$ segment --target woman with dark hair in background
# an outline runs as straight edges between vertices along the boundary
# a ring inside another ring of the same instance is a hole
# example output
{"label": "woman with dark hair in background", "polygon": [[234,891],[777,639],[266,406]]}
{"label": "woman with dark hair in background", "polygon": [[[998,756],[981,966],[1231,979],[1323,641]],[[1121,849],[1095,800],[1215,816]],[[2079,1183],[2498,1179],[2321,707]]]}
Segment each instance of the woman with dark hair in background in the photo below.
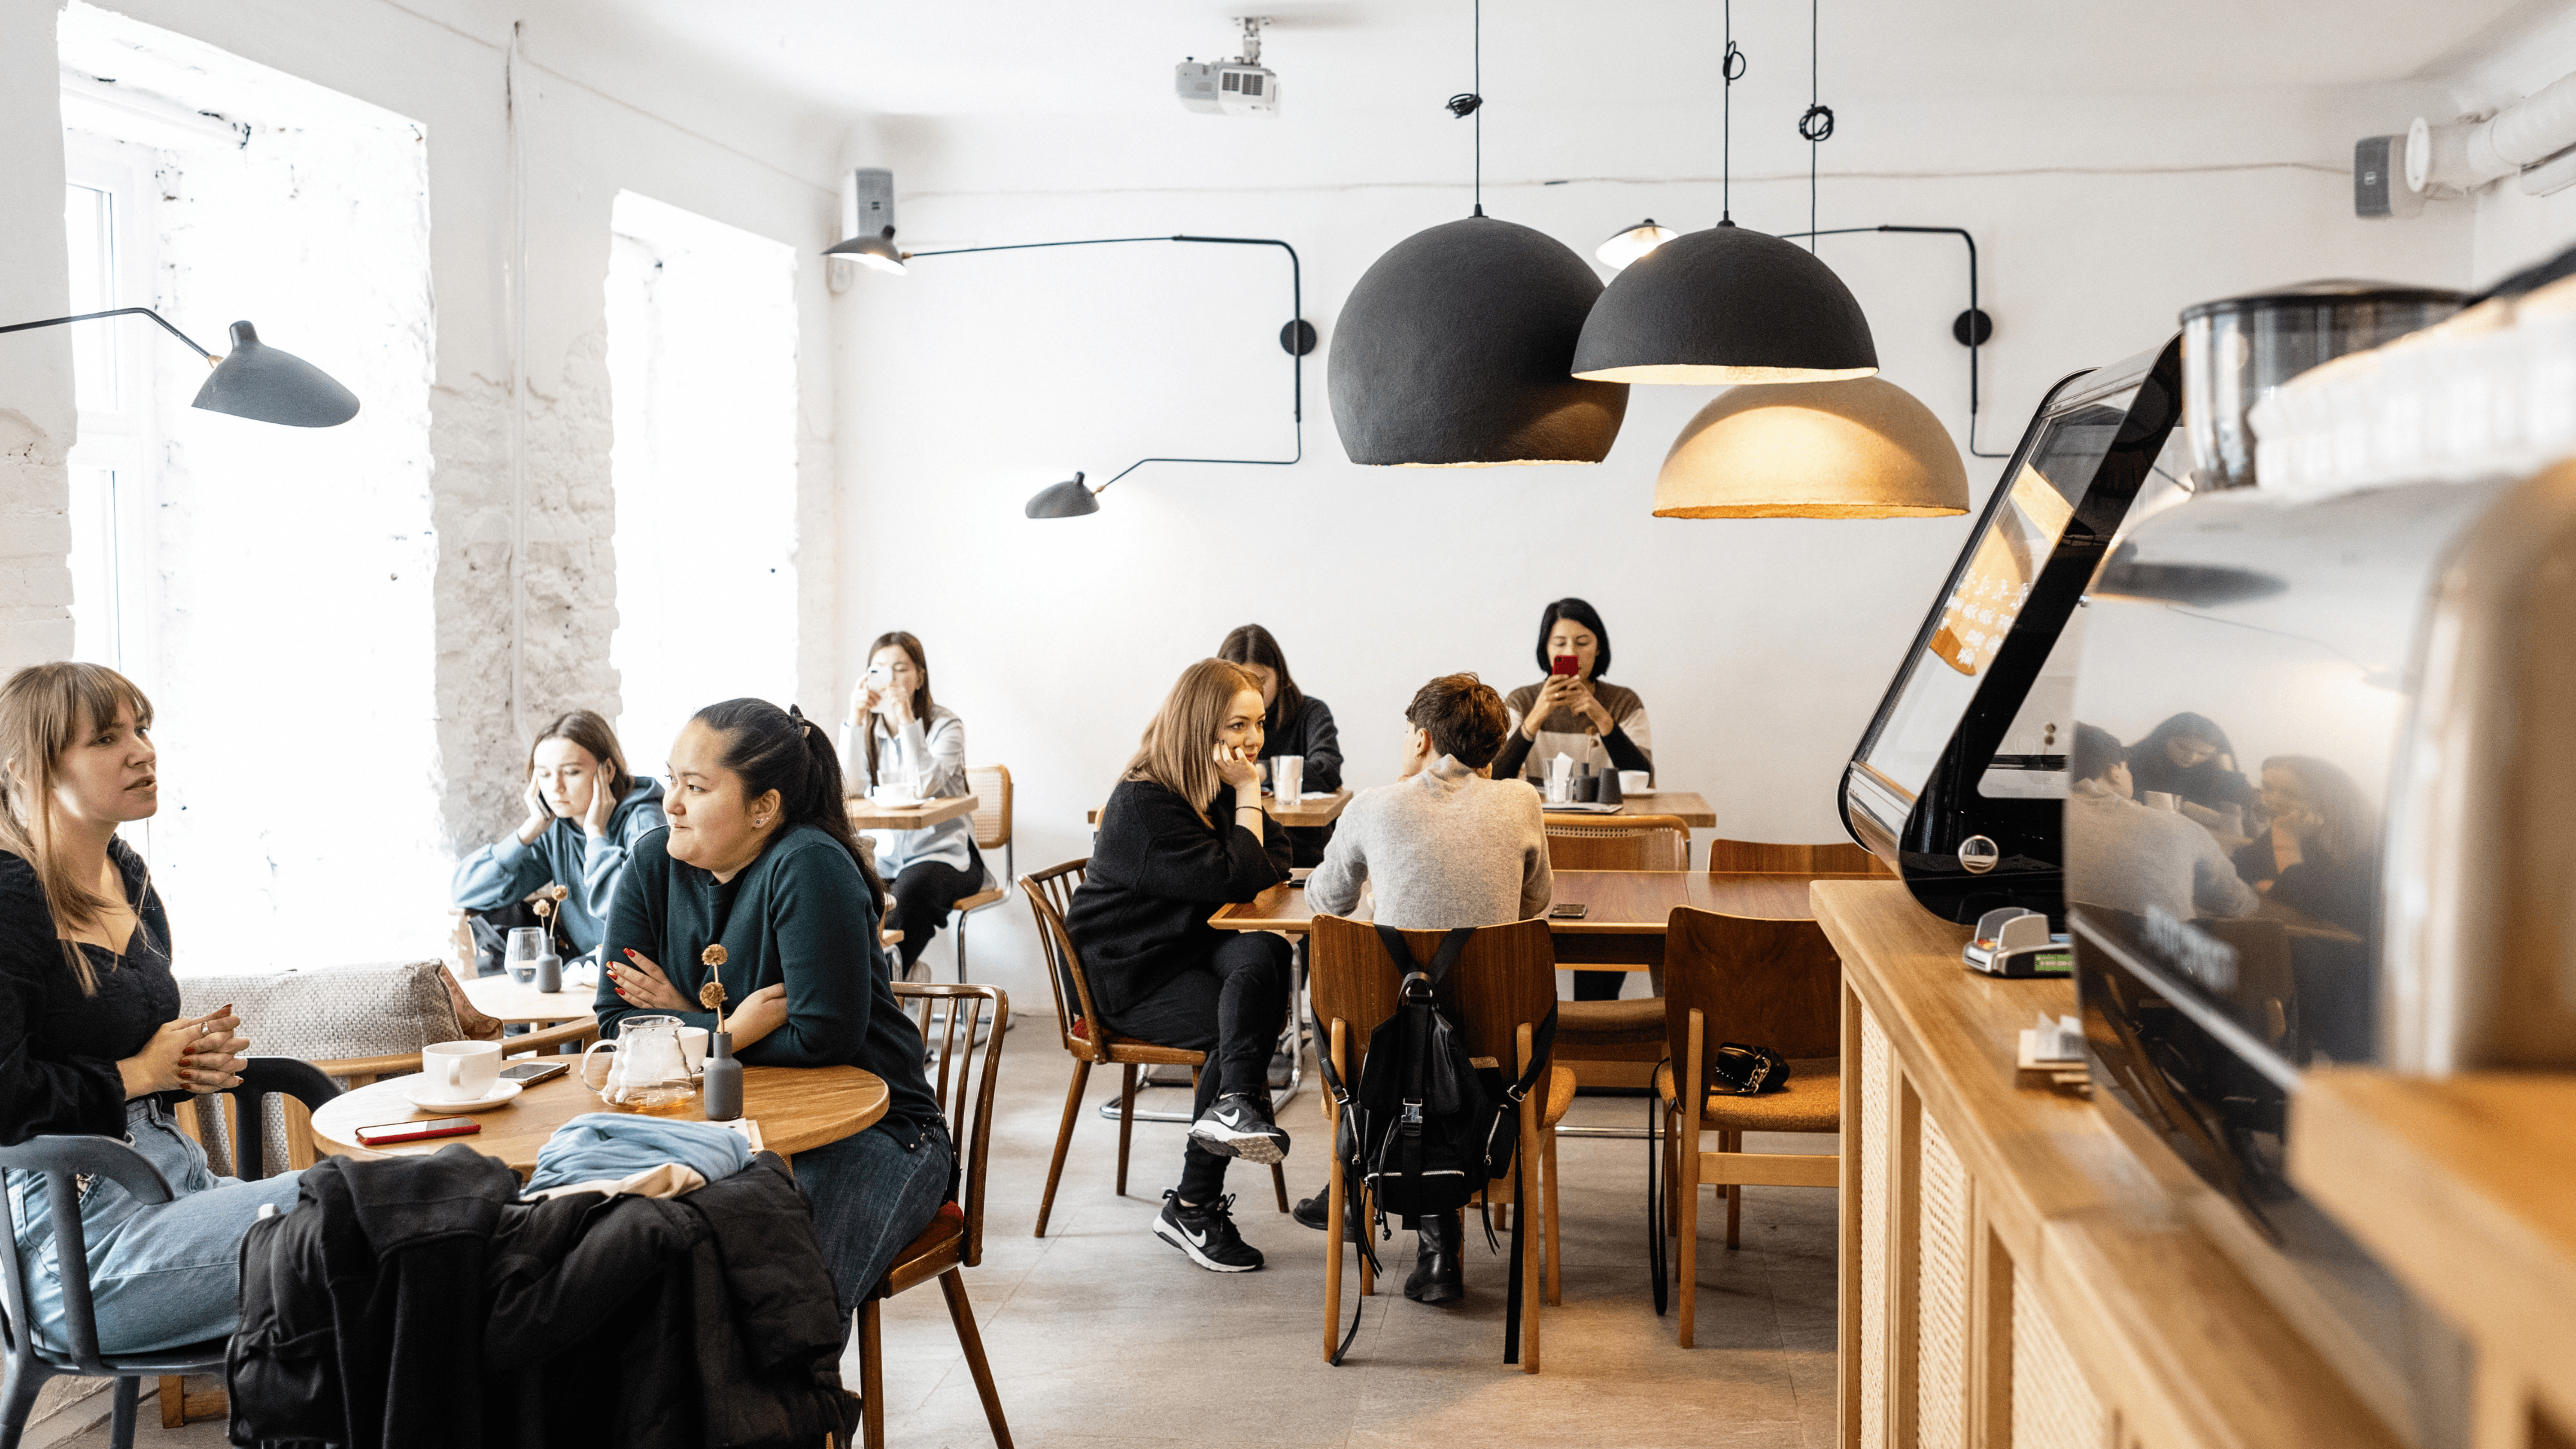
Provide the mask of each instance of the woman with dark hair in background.
{"label": "woman with dark hair in background", "polygon": [[[1544,682],[1520,688],[1504,699],[1511,728],[1491,770],[1496,780],[1522,775],[1543,781],[1550,761],[1559,753],[1600,770],[1652,770],[1650,725],[1643,702],[1634,691],[1600,681],[1612,664],[1610,637],[1597,612],[1583,599],[1570,597],[1551,602],[1543,612],[1536,652],[1538,666],[1547,673]],[[1592,970],[1573,973],[1574,1000],[1616,1000],[1627,981],[1627,972]]]}
{"label": "woman with dark hair in background", "polygon": [[456,866],[451,887],[457,904],[468,911],[503,914],[549,883],[567,888],[553,918],[572,953],[588,953],[600,946],[618,883],[636,840],[665,824],[660,783],[634,778],[608,721],[591,710],[573,710],[541,729],[531,748],[527,783],[522,796],[528,815],[513,834],[469,854]]}
{"label": "woman with dark hair in background", "polygon": [[[907,632],[890,630],[871,644],[868,669],[839,728],[839,754],[859,769],[850,783],[854,793],[871,794],[881,788],[922,800],[969,794],[965,766],[965,728],[956,713],[933,702],[925,652],[918,638]],[[867,831],[879,875],[889,881],[893,903],[884,920],[885,928],[903,933],[897,948],[902,975],[909,980],[922,952],[946,922],[955,901],[983,889],[986,869],[975,847],[972,816],[960,816],[925,829]]]}
{"label": "woman with dark hair in background", "polygon": [[[1522,775],[1544,780],[1550,759],[1560,753],[1599,769],[1652,771],[1651,730],[1643,702],[1633,690],[1603,682],[1612,664],[1610,637],[1597,612],[1585,600],[1570,597],[1551,602],[1543,611],[1535,656],[1543,681],[1516,690],[1504,700],[1513,727],[1492,767],[1495,779]],[[1578,985],[1599,974],[1614,988],[1620,978],[1602,973],[1582,973]]]}
{"label": "woman with dark hair in background", "polygon": [[[1215,657],[1241,666],[1260,686],[1264,707],[1261,761],[1284,755],[1302,757],[1302,789],[1329,793],[1341,789],[1343,758],[1333,715],[1323,700],[1304,693],[1295,682],[1275,639],[1264,626],[1249,623],[1228,633]],[[1333,825],[1287,828],[1292,866],[1305,867],[1319,865],[1333,834]]]}
{"label": "woman with dark hair in background", "polygon": [[1229,1157],[1274,1164],[1285,1156],[1290,1141],[1272,1117],[1267,1070],[1288,1008],[1291,947],[1270,932],[1219,932],[1206,918],[1224,904],[1249,901],[1288,875],[1288,842],[1259,805],[1257,761],[1263,743],[1261,694],[1252,677],[1236,664],[1207,658],[1186,669],[1155,716],[1103,809],[1085,880],[1074,896],[1065,924],[1089,976],[1095,1005],[1115,1033],[1160,1045],[1205,1051],[1180,1183],[1166,1197],[1154,1233],[1212,1272],[1244,1272],[1263,1267],[1262,1253],[1241,1240],[1222,1189]]}
{"label": "woman with dark hair in background", "polygon": [[899,1251],[928,1225],[948,1192],[954,1150],[923,1071],[923,1038],[898,1006],[877,940],[883,887],[866,863],[846,818],[840,766],[827,733],[794,711],[748,697],[711,705],[694,715],[670,749],[667,828],[640,839],[610,914],[608,961],[594,1002],[603,1035],[613,1037],[631,1015],[670,1015],[703,1029],[716,1023],[698,998],[705,982],[722,980],[735,1053],[747,1066],[858,1066],[884,1079],[891,1097],[885,1116],[865,1132],[795,1155],[792,1172],[812,1203],[816,1235],[833,1272],[842,1313],[854,1313]]}
{"label": "woman with dark hair in background", "polygon": [[2255,792],[2238,767],[2233,749],[2223,729],[2203,715],[2183,713],[2168,718],[2128,748],[2128,765],[2137,795],[2159,792],[2176,796],[2183,814],[2233,845],[2251,834],[2247,817]]}
{"label": "woman with dark hair in background", "polygon": [[2275,756],[2262,761],[2260,803],[2270,818],[2270,827],[2234,854],[2238,875],[2265,895],[2267,902],[2362,935],[2370,934],[2376,873],[2374,813],[2359,784],[2339,766],[2317,757]]}

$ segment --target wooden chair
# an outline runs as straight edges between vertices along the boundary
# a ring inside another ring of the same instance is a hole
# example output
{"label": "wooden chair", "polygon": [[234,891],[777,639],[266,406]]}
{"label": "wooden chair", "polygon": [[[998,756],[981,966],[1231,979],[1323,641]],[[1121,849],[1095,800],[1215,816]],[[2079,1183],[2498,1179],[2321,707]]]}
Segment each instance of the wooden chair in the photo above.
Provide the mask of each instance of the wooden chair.
{"label": "wooden chair", "polygon": [[953,903],[957,979],[961,984],[967,980],[966,923],[971,914],[1003,901],[1016,868],[1012,847],[1012,779],[1006,766],[969,767],[966,772],[970,790],[979,800],[972,817],[975,844],[981,851],[999,848],[1005,851],[1005,872],[999,877],[988,877],[993,884]]}
{"label": "wooden chair", "polygon": [[[960,1169],[961,1201],[944,1204],[928,1228],[902,1250],[862,1306],[860,1321],[864,1441],[868,1449],[885,1449],[881,1328],[882,1301],[935,1278],[939,1283],[998,1449],[1011,1449],[1012,1441],[962,1276],[962,1269],[980,1264],[988,1160],[1002,1037],[1010,1016],[1007,993],[990,985],[934,985],[897,982],[893,988],[899,1003],[937,1053],[932,1085],[947,1121]],[[978,1016],[992,1020],[980,1062],[976,1058]]]}
{"label": "wooden chair", "polygon": [[[1117,1038],[1106,1029],[1093,1005],[1093,994],[1064,921],[1088,867],[1085,857],[1018,879],[1035,916],[1051,987],[1054,991],[1060,1039],[1075,1065],[1033,1236],[1044,1237],[1091,1068],[1104,1063],[1123,1067],[1116,1192],[1125,1196],[1131,1149],[1138,1067],[1154,1063],[1190,1067],[1194,1089],[1207,1053]],[[1270,1165],[1279,1212],[1289,1211],[1283,1167],[1277,1163]]]}
{"label": "wooden chair", "polygon": [[[1657,1072],[1656,1089],[1665,1106],[1672,1233],[1679,1238],[1679,1345],[1693,1347],[1699,1185],[1714,1184],[1727,1200],[1727,1247],[1738,1247],[1742,1185],[1839,1187],[1839,1154],[1751,1154],[1741,1151],[1746,1131],[1832,1133],[1840,1131],[1840,961],[1821,929],[1813,921],[1743,918],[1679,907],[1668,918],[1666,1022],[1670,1060]],[[1719,1043],[1767,1047],[1791,1061],[1787,1090],[1748,1096],[1706,1094],[1706,1064]],[[1676,1092],[1680,1083],[1698,1100],[1694,1111]],[[1716,1150],[1703,1150],[1703,1133],[1717,1133]]]}
{"label": "wooden chair", "polygon": [[[1470,1055],[1508,1064],[1507,1076],[1518,1077],[1532,1062],[1534,1033],[1550,1011],[1561,1009],[1555,999],[1553,949],[1545,921],[1529,920],[1477,930],[1438,989],[1440,1007],[1461,1025]],[[1402,976],[1372,924],[1327,915],[1315,917],[1309,938],[1311,992],[1318,1026],[1342,1081],[1356,1087],[1369,1034],[1395,1012]],[[1520,1161],[1538,1168],[1545,1281],[1541,1292],[1542,1233],[1524,1232],[1521,1369],[1534,1374],[1540,1370],[1540,1307],[1561,1302],[1561,1255],[1558,1238],[1556,1128],[1574,1097],[1574,1074],[1553,1066],[1543,1092],[1533,1091],[1520,1113]],[[1323,1351],[1329,1362],[1338,1343],[1347,1209],[1343,1175],[1336,1169],[1328,1187],[1328,1236]],[[1416,960],[1429,961],[1447,934],[1441,931],[1404,932]],[[1509,1200],[1511,1178],[1486,1185],[1488,1203]],[[1372,1293],[1374,1275],[1364,1255],[1360,1264],[1361,1294]],[[1338,1107],[1327,1093],[1326,1114],[1338,1126]]]}
{"label": "wooden chair", "polygon": [[1667,815],[1591,817],[1578,820],[1551,818],[1544,824],[1552,869],[1559,870],[1685,870],[1690,827],[1680,817]]}
{"label": "wooden chair", "polygon": [[1714,874],[1894,875],[1887,865],[1874,854],[1853,843],[1791,844],[1720,839],[1710,842],[1707,870]]}

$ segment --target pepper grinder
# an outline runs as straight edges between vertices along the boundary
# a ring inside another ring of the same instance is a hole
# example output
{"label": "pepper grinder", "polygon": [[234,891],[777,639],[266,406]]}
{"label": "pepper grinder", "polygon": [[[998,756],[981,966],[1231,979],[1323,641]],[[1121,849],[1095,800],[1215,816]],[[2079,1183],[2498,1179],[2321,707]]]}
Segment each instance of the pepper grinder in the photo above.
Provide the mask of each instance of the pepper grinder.
{"label": "pepper grinder", "polygon": [[742,1064],[733,1056],[730,1033],[726,1031],[711,1031],[708,1037],[701,1088],[704,1119],[711,1122],[731,1121],[742,1117]]}

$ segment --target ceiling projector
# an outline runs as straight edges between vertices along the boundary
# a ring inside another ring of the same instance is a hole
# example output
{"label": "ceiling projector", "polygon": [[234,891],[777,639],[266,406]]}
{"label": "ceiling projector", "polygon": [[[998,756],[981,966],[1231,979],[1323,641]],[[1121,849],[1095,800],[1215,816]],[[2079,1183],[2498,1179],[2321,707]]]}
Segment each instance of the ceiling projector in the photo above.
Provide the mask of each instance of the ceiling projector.
{"label": "ceiling projector", "polygon": [[1190,111],[1208,114],[1275,118],[1278,112],[1278,76],[1260,65],[1261,27],[1272,19],[1265,16],[1240,17],[1243,32],[1243,54],[1231,60],[1202,63],[1189,58],[1175,68],[1175,89],[1181,104]]}

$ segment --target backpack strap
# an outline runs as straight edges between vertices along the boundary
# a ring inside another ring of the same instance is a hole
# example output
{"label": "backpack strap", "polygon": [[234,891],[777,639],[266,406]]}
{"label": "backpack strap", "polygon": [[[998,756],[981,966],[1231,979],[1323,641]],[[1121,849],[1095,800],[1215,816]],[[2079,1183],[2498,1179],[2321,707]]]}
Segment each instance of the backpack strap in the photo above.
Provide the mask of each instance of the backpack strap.
{"label": "backpack strap", "polygon": [[1438,985],[1454,965],[1476,928],[1470,927],[1453,928],[1447,931],[1431,962],[1426,965],[1416,960],[1402,930],[1377,922],[1375,928],[1389,956],[1399,970],[1408,973],[1419,972],[1427,976],[1432,985]]}

